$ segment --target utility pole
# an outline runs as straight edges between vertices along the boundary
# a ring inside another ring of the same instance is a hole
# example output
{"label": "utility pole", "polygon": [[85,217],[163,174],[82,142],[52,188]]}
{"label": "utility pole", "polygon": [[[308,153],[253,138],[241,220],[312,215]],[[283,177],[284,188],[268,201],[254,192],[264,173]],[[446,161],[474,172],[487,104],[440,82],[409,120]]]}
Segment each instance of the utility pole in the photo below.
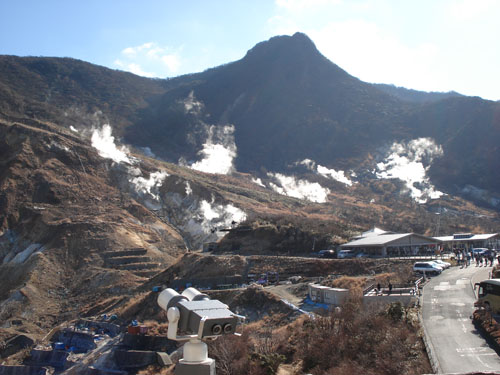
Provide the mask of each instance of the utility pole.
{"label": "utility pole", "polygon": [[437,226],[436,231],[436,235],[434,236],[438,237],[439,235],[440,229],[441,213],[441,202],[439,202],[439,206],[437,216],[438,214]]}

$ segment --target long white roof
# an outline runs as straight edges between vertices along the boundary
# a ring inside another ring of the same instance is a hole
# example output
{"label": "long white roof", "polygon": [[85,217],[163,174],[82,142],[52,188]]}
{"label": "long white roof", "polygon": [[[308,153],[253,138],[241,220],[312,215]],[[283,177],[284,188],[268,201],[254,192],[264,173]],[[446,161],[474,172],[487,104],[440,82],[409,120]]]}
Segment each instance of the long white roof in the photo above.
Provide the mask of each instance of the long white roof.
{"label": "long white roof", "polygon": [[438,243],[442,241],[440,240],[413,233],[405,233],[401,234],[384,234],[376,236],[371,236],[355,240],[342,245],[340,247],[381,247],[389,245],[391,243],[406,237],[414,236],[426,240],[430,243]]}
{"label": "long white roof", "polygon": [[495,237],[498,236],[498,233],[495,233],[491,234],[476,234],[471,236],[467,238],[456,238],[452,235],[450,236],[434,237],[434,238],[444,242],[461,242],[472,241],[487,240]]}
{"label": "long white roof", "polygon": [[376,236],[386,234],[393,234],[393,232],[389,232],[377,227],[373,227],[373,228],[369,230],[362,233],[361,237],[363,237]]}

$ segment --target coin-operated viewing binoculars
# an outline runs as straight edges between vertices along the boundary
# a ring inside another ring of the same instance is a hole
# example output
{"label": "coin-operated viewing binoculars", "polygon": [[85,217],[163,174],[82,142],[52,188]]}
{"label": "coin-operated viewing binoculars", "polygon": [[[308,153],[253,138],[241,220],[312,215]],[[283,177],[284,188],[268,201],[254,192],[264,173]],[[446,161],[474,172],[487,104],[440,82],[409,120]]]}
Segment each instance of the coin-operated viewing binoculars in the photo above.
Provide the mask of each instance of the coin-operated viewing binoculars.
{"label": "coin-operated viewing binoculars", "polygon": [[[180,294],[169,287],[160,293],[157,300],[160,307],[166,311],[169,324],[167,335],[168,339],[179,341],[186,341],[183,348],[183,357],[175,368],[175,375],[215,375],[215,360],[208,358],[208,346],[202,340],[213,340],[222,335],[229,334],[239,335],[236,331],[236,327],[243,322],[245,318],[230,311],[228,306],[217,300],[212,300],[206,295],[193,288],[188,288]],[[178,335],[179,330],[183,335]]]}

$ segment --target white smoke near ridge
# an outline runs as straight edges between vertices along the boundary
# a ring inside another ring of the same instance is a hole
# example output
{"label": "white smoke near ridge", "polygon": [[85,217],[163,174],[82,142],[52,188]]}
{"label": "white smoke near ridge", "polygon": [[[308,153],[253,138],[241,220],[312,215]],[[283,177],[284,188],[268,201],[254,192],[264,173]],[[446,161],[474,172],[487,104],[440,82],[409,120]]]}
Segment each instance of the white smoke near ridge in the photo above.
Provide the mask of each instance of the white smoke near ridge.
{"label": "white smoke near ridge", "polygon": [[112,134],[112,130],[110,124],[104,124],[101,130],[97,129],[93,129],[91,139],[91,143],[93,147],[97,149],[100,156],[105,158],[109,158],[118,163],[124,162],[129,164],[133,164],[128,156],[129,150],[124,146],[119,148],[115,145],[114,138],[111,134]]}
{"label": "white smoke near ridge", "polygon": [[245,212],[231,204],[224,205],[204,200],[194,200],[192,197],[187,199],[176,201],[184,208],[176,211],[183,214],[176,218],[177,226],[185,233],[189,233],[189,242],[193,248],[201,247],[203,243],[216,241],[222,238],[228,232],[220,232],[219,229],[227,228],[231,228],[234,223],[240,223],[246,220],[247,216]]}
{"label": "white smoke near ridge", "polygon": [[385,162],[381,162],[376,165],[379,172],[375,172],[378,178],[397,178],[405,182],[406,186],[409,190],[411,197],[419,203],[426,203],[428,199],[436,199],[444,194],[434,188],[426,174],[434,158],[439,157],[443,155],[443,151],[441,146],[436,144],[434,140],[430,138],[419,138],[406,143],[399,143],[395,142],[390,149],[390,154],[386,157]]}
{"label": "white smoke near ridge", "polygon": [[265,186],[262,181],[261,178],[252,178],[251,181],[256,184],[262,187],[266,187]]}
{"label": "white smoke near ridge", "polygon": [[148,179],[142,177],[141,169],[131,166],[138,160],[128,155],[129,151],[127,147],[123,146],[119,148],[115,145],[114,138],[112,135],[112,127],[108,124],[104,124],[101,130],[97,129],[93,129],[91,138],[92,146],[98,150],[99,155],[106,158],[110,158],[117,163],[124,162],[128,164],[127,170],[129,177],[129,182],[132,186],[135,192],[144,199],[144,204],[151,209],[159,209],[159,190],[164,180],[169,174],[164,171],[159,171],[151,173]]}
{"label": "white smoke near ridge", "polygon": [[[96,148],[101,156],[110,158],[118,163],[125,162],[130,164],[127,168],[129,183],[133,186],[134,190],[141,198],[143,204],[150,209],[157,210],[164,208],[163,205],[169,205],[174,208],[176,213],[175,217],[170,217],[168,221],[177,222],[177,226],[191,237],[189,241],[196,248],[208,241],[215,241],[224,236],[226,232],[220,232],[216,229],[225,228],[230,228],[234,222],[239,223],[245,221],[247,217],[245,212],[231,204],[223,205],[203,200],[199,200],[194,196],[190,183],[186,181],[185,193],[186,199],[175,193],[167,193],[160,203],[160,189],[165,179],[169,174],[165,171],[159,171],[151,173],[148,178],[143,178],[141,169],[133,165],[133,158],[128,155],[128,151],[126,147],[117,148],[114,142],[114,138],[111,134],[113,129],[107,124],[100,130],[94,130],[92,136],[92,146]],[[213,138],[225,140],[226,144],[234,143],[233,131],[235,127],[227,126],[222,128],[211,127],[209,140]]]}
{"label": "white smoke near ridge", "polygon": [[203,149],[197,153],[203,157],[202,160],[194,163],[190,166],[193,169],[208,173],[229,174],[234,170],[233,161],[237,154],[237,148],[234,139],[234,125],[218,126],[213,125],[208,128],[208,137],[206,141],[203,145]]}
{"label": "white smoke near ridge", "polygon": [[144,177],[140,176],[131,179],[130,181],[134,186],[136,192],[144,195],[148,195],[158,202],[159,198],[159,189],[162,185],[164,180],[169,174],[164,171],[156,171],[158,172],[151,173],[149,179],[145,179]]}
{"label": "white smoke near ridge", "polygon": [[194,96],[194,92],[192,91],[191,91],[187,98],[183,101],[184,107],[186,113],[192,113],[198,115],[202,111],[204,107],[203,103],[197,100]]}
{"label": "white smoke near ridge", "polygon": [[352,186],[353,182],[346,176],[345,175],[344,171],[341,170],[337,171],[333,169],[329,169],[323,166],[319,165],[318,164],[317,169],[318,174],[322,175],[322,176],[331,178],[346,185],[351,186]]}
{"label": "white smoke near ridge", "polygon": [[189,183],[190,182],[186,182],[186,186],[185,191],[187,196],[193,195],[192,194],[193,192],[191,187]]}
{"label": "white smoke near ridge", "polygon": [[278,173],[268,173],[267,175],[276,179],[279,185],[271,182],[269,185],[273,190],[280,194],[300,199],[305,199],[313,202],[322,203],[327,202],[327,197],[330,192],[329,188],[324,188],[318,183],[312,183],[306,180],[298,180],[292,176],[288,176]]}
{"label": "white smoke near ridge", "polygon": [[297,163],[306,166],[310,170],[324,177],[336,180],[337,181],[349,186],[352,186],[353,182],[346,176],[344,171],[341,170],[337,171],[334,169],[330,169],[326,167],[316,164],[316,162],[310,159],[306,159]]}

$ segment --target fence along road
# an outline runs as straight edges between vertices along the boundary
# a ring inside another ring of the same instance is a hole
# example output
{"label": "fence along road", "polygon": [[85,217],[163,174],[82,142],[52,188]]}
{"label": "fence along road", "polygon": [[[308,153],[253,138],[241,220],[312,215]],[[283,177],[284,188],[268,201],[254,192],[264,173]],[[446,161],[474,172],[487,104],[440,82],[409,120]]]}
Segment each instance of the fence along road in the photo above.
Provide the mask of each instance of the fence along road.
{"label": "fence along road", "polygon": [[431,279],[428,284],[424,287],[422,316],[427,338],[431,343],[433,357],[437,362],[441,373],[462,373],[473,372],[500,373],[500,357],[487,343],[485,339],[479,334],[472,323],[471,316],[474,310],[473,304],[475,300],[473,289],[473,283],[488,278],[491,267],[477,267],[473,264],[467,268],[454,267]]}

